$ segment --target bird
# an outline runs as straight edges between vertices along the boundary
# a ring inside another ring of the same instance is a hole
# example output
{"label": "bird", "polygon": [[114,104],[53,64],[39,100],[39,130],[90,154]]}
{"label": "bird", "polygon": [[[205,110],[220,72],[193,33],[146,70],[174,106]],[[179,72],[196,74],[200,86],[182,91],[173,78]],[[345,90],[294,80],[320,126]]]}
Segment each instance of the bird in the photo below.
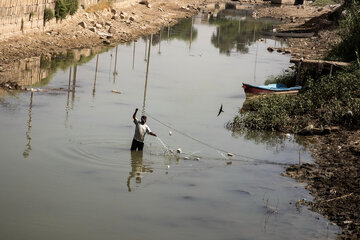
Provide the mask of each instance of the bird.
{"label": "bird", "polygon": [[221,106],[219,110],[219,112],[217,116],[219,116],[223,111],[224,113],[223,109],[223,105],[221,103]]}

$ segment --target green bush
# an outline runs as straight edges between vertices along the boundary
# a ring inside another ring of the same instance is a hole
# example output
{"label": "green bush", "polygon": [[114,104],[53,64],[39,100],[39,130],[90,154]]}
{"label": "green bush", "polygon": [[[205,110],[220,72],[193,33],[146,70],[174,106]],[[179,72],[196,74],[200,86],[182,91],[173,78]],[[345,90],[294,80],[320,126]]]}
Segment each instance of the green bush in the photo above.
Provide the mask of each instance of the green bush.
{"label": "green bush", "polygon": [[44,25],[46,21],[47,22],[53,19],[54,18],[54,14],[53,10],[49,8],[45,8],[44,13]]}
{"label": "green bush", "polygon": [[353,61],[356,60],[356,51],[360,51],[360,9],[359,5],[354,3],[346,10],[347,14],[345,18],[340,23],[340,36],[342,40],[338,45],[334,46],[332,50],[329,53],[327,58],[335,60]]}
{"label": "green bush", "polygon": [[67,5],[68,11],[70,15],[74,15],[76,12],[79,6],[79,4],[78,0],[67,0]]}
{"label": "green bush", "polygon": [[294,72],[285,72],[277,76],[271,76],[265,81],[265,85],[272,84],[276,84],[281,83],[288,87],[292,87],[296,85],[296,73]]}
{"label": "green bush", "polygon": [[71,15],[75,14],[79,6],[79,4],[78,0],[56,0],[55,5],[55,17],[58,19],[65,19],[67,15]]}

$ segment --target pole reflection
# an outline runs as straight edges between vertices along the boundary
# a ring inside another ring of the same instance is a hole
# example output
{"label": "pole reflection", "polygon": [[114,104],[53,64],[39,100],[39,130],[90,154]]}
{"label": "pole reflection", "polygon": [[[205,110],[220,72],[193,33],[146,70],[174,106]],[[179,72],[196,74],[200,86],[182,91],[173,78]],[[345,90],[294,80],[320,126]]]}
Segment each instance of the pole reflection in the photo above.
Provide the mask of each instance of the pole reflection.
{"label": "pole reflection", "polygon": [[114,79],[113,77],[113,83],[117,82],[116,81],[116,77],[118,74],[117,69],[117,65],[118,51],[118,46],[116,46],[115,61],[115,63],[113,75]]}
{"label": "pole reflection", "polygon": [[97,75],[98,71],[99,55],[98,53],[96,62],[95,75],[93,89],[92,93],[93,97],[94,98],[95,98],[96,86]]}
{"label": "pole reflection", "polygon": [[134,70],[135,64],[135,59],[136,45],[136,40],[134,40],[133,43],[133,57],[132,66],[132,70]]}
{"label": "pole reflection", "polygon": [[28,117],[27,127],[26,136],[27,142],[26,147],[23,153],[23,157],[26,158],[28,157],[32,149],[31,145],[31,141],[32,139],[30,133],[31,133],[32,125],[32,114],[33,100],[34,92],[31,92],[30,99],[30,101],[28,113],[29,119]]}

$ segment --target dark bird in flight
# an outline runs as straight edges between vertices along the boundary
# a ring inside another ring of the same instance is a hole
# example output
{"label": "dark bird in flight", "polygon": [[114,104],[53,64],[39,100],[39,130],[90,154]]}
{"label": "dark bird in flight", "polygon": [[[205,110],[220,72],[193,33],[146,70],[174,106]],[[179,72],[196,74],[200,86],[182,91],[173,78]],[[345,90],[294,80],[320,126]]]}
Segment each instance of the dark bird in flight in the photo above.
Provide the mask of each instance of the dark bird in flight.
{"label": "dark bird in flight", "polygon": [[219,112],[217,116],[219,116],[223,111],[224,113],[223,109],[223,105],[221,103],[221,106],[219,110]]}

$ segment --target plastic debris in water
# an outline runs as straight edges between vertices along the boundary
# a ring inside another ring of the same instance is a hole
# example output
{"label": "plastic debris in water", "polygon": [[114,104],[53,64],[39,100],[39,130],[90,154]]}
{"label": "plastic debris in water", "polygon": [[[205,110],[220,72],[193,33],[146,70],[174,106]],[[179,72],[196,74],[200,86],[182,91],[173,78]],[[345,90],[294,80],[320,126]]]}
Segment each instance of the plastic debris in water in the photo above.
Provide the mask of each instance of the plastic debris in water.
{"label": "plastic debris in water", "polygon": [[194,159],[198,161],[201,159],[198,157],[196,158]]}
{"label": "plastic debris in water", "polygon": [[285,138],[290,138],[291,136],[292,135],[288,133],[284,135],[287,137]]}
{"label": "plastic debris in water", "polygon": [[172,132],[170,130],[169,133],[170,137],[172,134]]}
{"label": "plastic debris in water", "polygon": [[234,155],[231,153],[227,153],[227,156],[232,157]]}
{"label": "plastic debris in water", "polygon": [[190,158],[188,157],[184,157],[185,160],[188,160]]}
{"label": "plastic debris in water", "polygon": [[114,93],[120,94],[121,92],[117,90],[112,90],[113,94]]}
{"label": "plastic debris in water", "polygon": [[232,161],[230,161],[226,162],[227,165],[231,165],[232,163]]}
{"label": "plastic debris in water", "polygon": [[167,165],[166,168],[169,169],[170,167],[170,165]]}
{"label": "plastic debris in water", "polygon": [[177,150],[177,154],[178,152],[179,154],[182,152],[181,148],[178,148]]}

